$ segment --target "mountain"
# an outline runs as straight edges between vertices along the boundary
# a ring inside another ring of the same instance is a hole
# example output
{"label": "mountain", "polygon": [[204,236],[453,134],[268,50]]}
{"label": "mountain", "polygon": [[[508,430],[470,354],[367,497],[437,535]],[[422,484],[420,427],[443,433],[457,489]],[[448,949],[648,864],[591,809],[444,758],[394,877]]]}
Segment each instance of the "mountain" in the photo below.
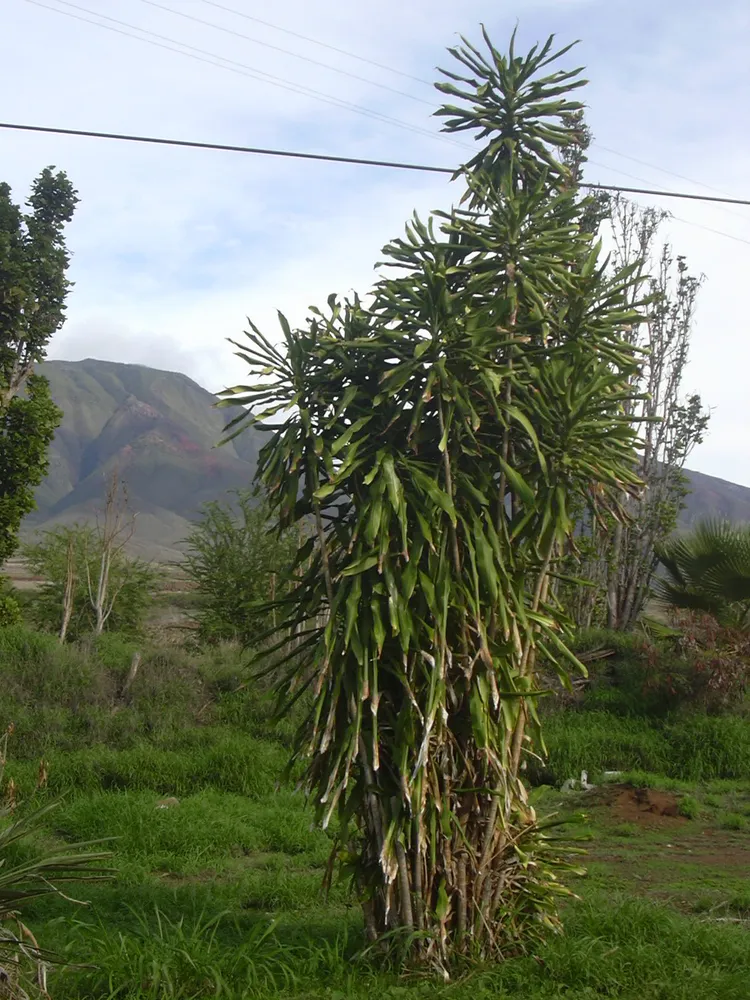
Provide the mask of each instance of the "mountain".
{"label": "mountain", "polygon": [[160,371],[137,365],[87,360],[79,362],[49,361],[40,366],[40,372],[49,379],[52,396],[65,415],[50,449],[50,471],[37,493],[38,508],[25,525],[25,536],[39,529],[91,519],[102,505],[107,478],[115,468],[127,484],[130,507],[137,515],[134,548],[154,559],[175,559],[177,545],[186,535],[201,505],[229,490],[250,485],[257,458],[259,436],[250,432],[217,449],[226,422],[225,411],[213,408],[217,398],[183,374]]}
{"label": "mountain", "polygon": [[[26,538],[37,529],[92,519],[102,506],[107,476],[116,468],[127,483],[131,508],[138,513],[134,545],[143,555],[163,561],[174,560],[201,504],[236,488],[250,485],[261,441],[257,432],[247,432],[221,448],[217,448],[229,411],[215,409],[216,397],[184,375],[131,364],[87,360],[79,362],[49,361],[39,367],[49,380],[53,397],[65,414],[51,447],[49,472],[37,494],[38,510],[24,524]],[[685,526],[706,515],[724,516],[734,520],[750,521],[750,488],[695,472],[687,472],[692,490],[681,520]]]}
{"label": "mountain", "polygon": [[681,521],[683,525],[688,526],[698,519],[706,517],[724,518],[733,521],[750,522],[750,488],[700,473],[686,470],[686,474],[690,484],[691,492],[686,499],[686,505],[682,513]]}

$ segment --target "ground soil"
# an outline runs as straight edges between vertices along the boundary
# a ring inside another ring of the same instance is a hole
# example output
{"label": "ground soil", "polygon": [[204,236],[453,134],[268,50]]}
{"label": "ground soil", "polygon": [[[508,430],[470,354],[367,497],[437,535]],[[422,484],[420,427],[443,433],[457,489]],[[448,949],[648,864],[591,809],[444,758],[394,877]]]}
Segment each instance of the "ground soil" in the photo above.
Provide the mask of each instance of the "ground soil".
{"label": "ground soil", "polygon": [[631,822],[649,826],[679,825],[687,822],[679,813],[679,799],[671,792],[617,785],[606,790],[606,801],[610,808],[612,817],[619,822]]}

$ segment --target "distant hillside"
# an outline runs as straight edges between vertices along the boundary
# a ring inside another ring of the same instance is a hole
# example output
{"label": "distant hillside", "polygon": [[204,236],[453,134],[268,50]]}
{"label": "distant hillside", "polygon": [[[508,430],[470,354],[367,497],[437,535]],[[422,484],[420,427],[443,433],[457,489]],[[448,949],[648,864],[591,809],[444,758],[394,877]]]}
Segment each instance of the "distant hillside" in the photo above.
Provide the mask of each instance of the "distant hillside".
{"label": "distant hillside", "polygon": [[750,488],[717,478],[693,471],[686,471],[692,491],[687,498],[685,508],[682,513],[682,524],[688,525],[698,519],[707,516],[727,519],[733,521],[750,522]]}
{"label": "distant hillside", "polygon": [[[37,493],[38,510],[23,526],[26,537],[39,528],[91,519],[102,503],[107,474],[116,467],[127,482],[132,509],[138,512],[136,546],[146,556],[164,561],[179,557],[178,543],[184,539],[201,504],[233,489],[251,484],[260,442],[259,435],[248,432],[221,448],[214,447],[221,437],[227,411],[214,409],[216,397],[184,375],[128,364],[87,360],[79,362],[49,361],[40,367],[51,383],[52,395],[65,414],[51,449],[49,474]],[[696,472],[688,472],[692,489],[682,521],[686,526],[700,516],[713,515],[750,522],[750,489]]]}
{"label": "distant hillside", "polygon": [[201,505],[231,489],[250,485],[257,458],[258,437],[250,433],[223,447],[216,448],[225,424],[224,411],[213,408],[217,398],[184,375],[156,370],[142,366],[89,360],[78,362],[49,361],[39,369],[49,379],[53,398],[65,414],[51,448],[49,473],[37,494],[38,511],[25,524],[25,534],[62,523],[90,520],[102,503],[107,475],[116,467],[127,483],[131,508],[138,513],[135,545],[141,552],[157,559],[176,558],[175,546],[184,538]]}

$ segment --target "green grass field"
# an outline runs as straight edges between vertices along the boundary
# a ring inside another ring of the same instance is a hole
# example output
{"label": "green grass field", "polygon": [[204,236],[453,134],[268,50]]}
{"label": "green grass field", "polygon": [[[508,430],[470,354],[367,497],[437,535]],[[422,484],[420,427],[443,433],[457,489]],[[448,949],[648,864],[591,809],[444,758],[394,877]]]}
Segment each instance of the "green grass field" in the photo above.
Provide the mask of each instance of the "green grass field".
{"label": "green grass field", "polygon": [[[37,901],[26,918],[42,944],[64,955],[72,966],[50,974],[50,990],[56,1000],[120,998],[404,998],[629,998],[641,1000],[746,1000],[750,993],[750,753],[745,719],[621,720],[601,712],[549,718],[550,763],[555,783],[587,766],[593,781],[604,768],[621,767],[633,772],[590,793],[564,796],[551,785],[534,789],[539,812],[586,813],[568,836],[585,840],[587,875],[576,880],[578,898],[565,906],[565,933],[530,955],[487,968],[469,967],[450,984],[388,971],[363,952],[361,917],[345,883],[335,882],[327,899],[320,888],[333,841],[313,826],[302,796],[278,782],[286,757],[290,727],[273,728],[263,692],[247,684],[238,653],[227,648],[201,654],[172,649],[145,652],[140,672],[126,700],[118,696],[133,649],[113,636],[87,649],[68,649],[19,629],[0,634],[0,724],[16,723],[6,772],[28,804],[63,796],[42,832],[15,850],[28,859],[50,845],[110,837],[117,877],[109,884],[79,885],[69,891],[86,906],[51,897]],[[48,785],[34,794],[41,756],[47,761]],[[164,796],[175,796],[180,804],[156,808]]]}

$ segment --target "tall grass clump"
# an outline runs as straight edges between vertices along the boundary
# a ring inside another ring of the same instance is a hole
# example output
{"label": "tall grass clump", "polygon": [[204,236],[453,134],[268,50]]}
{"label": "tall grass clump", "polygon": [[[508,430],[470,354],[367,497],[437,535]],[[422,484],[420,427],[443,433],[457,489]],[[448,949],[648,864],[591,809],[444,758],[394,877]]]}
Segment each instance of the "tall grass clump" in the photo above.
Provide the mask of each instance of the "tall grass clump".
{"label": "tall grass clump", "polygon": [[529,772],[533,781],[552,782],[558,784],[571,777],[577,778],[583,769],[593,775],[608,770],[640,770],[663,773],[669,765],[669,746],[663,732],[646,720],[634,718],[625,718],[602,711],[563,711],[546,717],[545,740],[549,754],[543,761],[537,760],[530,763]]}
{"label": "tall grass clump", "polygon": [[[0,629],[0,708],[6,723],[15,723],[15,756],[19,759],[33,758],[57,750],[73,751],[102,744],[111,749],[126,749],[145,739],[162,745],[167,741],[180,746],[189,728],[217,723],[272,737],[272,706],[262,684],[249,682],[245,656],[236,646],[222,645],[201,652],[173,647],[146,646],[112,632],[60,646],[55,637],[20,625]],[[140,652],[138,671],[126,686],[135,653]]]}
{"label": "tall grass clump", "polygon": [[745,718],[738,716],[712,716],[689,714],[653,719],[613,714],[602,711],[567,710],[547,716],[545,734],[548,753],[545,759],[531,762],[528,770],[532,781],[558,784],[586,769],[592,776],[607,770],[650,772],[685,781],[707,781],[717,779],[742,779],[750,775],[750,726]]}
{"label": "tall grass clump", "polygon": [[[200,745],[183,745],[178,749],[170,749],[143,741],[122,750],[99,746],[78,750],[57,750],[51,747],[45,755],[49,792],[56,795],[72,790],[89,792],[101,790],[124,791],[148,790],[158,795],[179,797],[210,788],[257,798],[272,792],[283,770],[285,758],[283,747],[264,739],[256,739],[242,732],[215,728],[202,734]],[[33,759],[25,762],[13,761],[7,772],[22,789],[33,787],[39,763]]]}

